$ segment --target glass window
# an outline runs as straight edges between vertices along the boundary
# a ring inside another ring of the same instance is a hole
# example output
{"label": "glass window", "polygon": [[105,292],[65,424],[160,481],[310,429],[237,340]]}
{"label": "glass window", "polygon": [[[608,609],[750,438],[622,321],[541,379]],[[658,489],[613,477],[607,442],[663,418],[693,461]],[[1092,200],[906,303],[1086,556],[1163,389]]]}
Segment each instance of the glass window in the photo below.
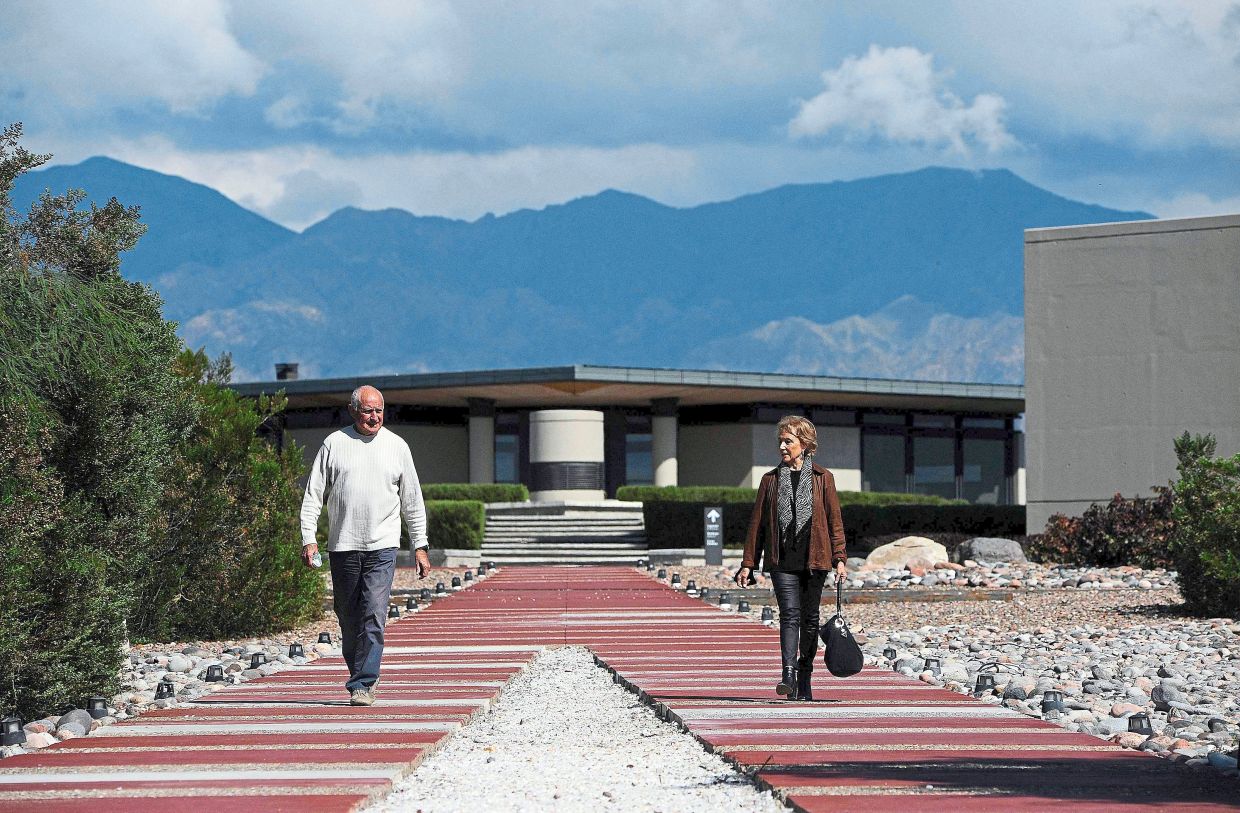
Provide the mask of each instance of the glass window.
{"label": "glass window", "polygon": [[950,415],[918,414],[914,416],[913,425],[917,427],[943,428],[950,429],[954,429],[954,417]]}
{"label": "glass window", "polygon": [[652,444],[652,435],[648,433],[631,433],[626,435],[625,462],[625,483],[632,485],[646,485],[653,484]]}
{"label": "glass window", "polygon": [[866,491],[903,492],[907,490],[905,471],[905,437],[901,434],[881,434],[867,431],[863,436],[863,458],[862,489]]}
{"label": "glass window", "polygon": [[519,439],[517,434],[496,434],[495,439],[495,482],[500,483],[518,483],[519,453]]}
{"label": "glass window", "polygon": [[812,413],[812,420],[817,425],[853,426],[856,422],[856,413],[852,410],[818,409],[814,409]]}
{"label": "glass window", "polygon": [[954,439],[950,437],[915,437],[913,441],[913,458],[914,462],[913,483],[913,492],[918,493],[935,495],[950,499],[956,497],[954,454]]}
{"label": "glass window", "polygon": [[962,442],[963,446],[963,471],[961,496],[971,502],[987,504],[1003,504],[1007,503],[1005,465],[1005,441],[998,439],[965,438]]}
{"label": "glass window", "polygon": [[863,416],[863,423],[868,424],[896,425],[903,426],[906,422],[904,415],[897,414],[875,413],[865,413]]}
{"label": "glass window", "polygon": [[1001,418],[966,417],[962,419],[964,428],[978,428],[1001,429],[1005,429],[1005,419]]}

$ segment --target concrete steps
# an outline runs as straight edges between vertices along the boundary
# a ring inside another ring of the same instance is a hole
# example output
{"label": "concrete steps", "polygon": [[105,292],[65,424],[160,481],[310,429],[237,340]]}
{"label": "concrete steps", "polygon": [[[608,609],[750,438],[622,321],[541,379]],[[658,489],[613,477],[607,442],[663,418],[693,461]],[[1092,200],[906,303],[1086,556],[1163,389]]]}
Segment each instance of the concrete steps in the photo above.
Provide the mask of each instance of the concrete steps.
{"label": "concrete steps", "polygon": [[535,503],[490,505],[487,509],[486,531],[481,552],[482,559],[500,564],[611,564],[630,565],[647,554],[648,550],[640,504],[605,501],[596,503]]}

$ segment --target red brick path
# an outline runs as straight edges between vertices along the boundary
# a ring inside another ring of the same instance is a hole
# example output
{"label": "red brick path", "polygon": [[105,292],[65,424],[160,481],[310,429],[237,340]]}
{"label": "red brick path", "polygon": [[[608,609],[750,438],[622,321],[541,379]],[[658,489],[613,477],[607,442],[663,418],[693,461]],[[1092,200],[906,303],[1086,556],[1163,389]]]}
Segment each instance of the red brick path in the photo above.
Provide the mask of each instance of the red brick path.
{"label": "red brick path", "polygon": [[805,810],[903,811],[911,804],[930,810],[1219,810],[1240,808],[1235,783],[1162,760],[873,668],[844,681],[816,672],[814,704],[780,702],[772,692],[779,665],[775,631],[692,600],[626,568],[510,568],[389,627],[379,700],[371,709],[345,704],[343,662],[331,657],[215,693],[182,708],[153,711],[95,734],[0,763],[0,810],[7,811],[348,811],[385,792],[461,724],[486,709],[508,680],[543,647],[575,643],[590,647],[601,665],[700,740]]}

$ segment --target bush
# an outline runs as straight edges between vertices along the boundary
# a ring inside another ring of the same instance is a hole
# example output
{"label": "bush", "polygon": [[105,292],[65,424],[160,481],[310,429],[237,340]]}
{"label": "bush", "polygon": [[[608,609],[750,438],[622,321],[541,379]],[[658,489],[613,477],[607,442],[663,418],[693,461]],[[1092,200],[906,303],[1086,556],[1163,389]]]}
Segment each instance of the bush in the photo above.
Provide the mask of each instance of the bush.
{"label": "bush", "polygon": [[432,547],[456,549],[480,549],[485,531],[485,506],[481,501],[471,500],[426,500],[428,538]]}
{"label": "bush", "polygon": [[1171,488],[1154,488],[1155,497],[1127,499],[1117,493],[1108,503],[1091,505],[1079,518],[1058,514],[1051,516],[1044,531],[1031,539],[1026,552],[1035,561],[1068,563],[1104,567],[1135,565],[1143,567],[1167,567],[1171,565],[1169,539],[1174,527]]}
{"label": "bush", "polygon": [[[642,502],[653,501],[697,502],[711,504],[748,502],[751,506],[756,497],[758,489],[748,488],[714,486],[664,487],[642,486],[622,486],[617,491],[617,499]],[[937,496],[905,493],[838,491],[841,506],[850,504],[867,505],[916,504],[931,505],[968,504],[965,500],[948,500]]]}
{"label": "bush", "polygon": [[1240,456],[1214,459],[1215,444],[1212,436],[1191,436],[1186,433],[1175,441],[1180,478],[1173,486],[1175,527],[1171,535],[1171,550],[1178,571],[1179,585],[1188,610],[1196,615],[1240,617]]}
{"label": "bush", "polygon": [[69,704],[82,706],[88,696],[118,691],[128,594],[112,576],[107,556],[84,530],[90,508],[77,497],[67,497],[58,472],[46,464],[46,451],[54,445],[52,432],[47,427],[32,430],[31,416],[17,406],[0,407],[0,541],[4,542],[0,563],[0,616],[0,709],[30,720]]}
{"label": "bush", "polygon": [[445,483],[441,484],[422,484],[424,500],[458,500],[479,501],[485,503],[512,502],[525,502],[529,500],[529,491],[524,484],[456,484]]}
{"label": "bush", "polygon": [[[1025,510],[1023,506],[894,504],[886,505],[842,504],[841,509],[846,538],[850,540],[900,532],[913,534],[936,532],[994,536],[1022,536],[1025,532]],[[712,503],[664,501],[643,502],[643,512],[648,543],[652,549],[697,547],[703,545],[704,512]],[[743,547],[753,506],[752,501],[722,503],[724,547]]]}
{"label": "bush", "polygon": [[297,481],[306,472],[300,449],[291,443],[281,451],[259,436],[259,428],[275,419],[284,410],[284,398],[243,399],[225,387],[232,368],[227,355],[210,364],[204,353],[185,351],[178,361],[178,371],[200,408],[198,424],[178,452],[178,462],[166,493],[166,511],[171,520],[158,569],[159,578],[144,602],[162,611],[144,615],[135,635],[163,640],[206,639],[262,634],[316,619],[322,610],[323,578],[301,564],[299,515],[302,490]]}

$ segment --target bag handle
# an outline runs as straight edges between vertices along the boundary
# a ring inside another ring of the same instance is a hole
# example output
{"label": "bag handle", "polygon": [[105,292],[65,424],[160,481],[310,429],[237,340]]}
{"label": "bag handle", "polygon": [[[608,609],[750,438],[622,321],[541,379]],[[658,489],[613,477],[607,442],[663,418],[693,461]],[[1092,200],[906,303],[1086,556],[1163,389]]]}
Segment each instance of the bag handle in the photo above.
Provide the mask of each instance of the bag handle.
{"label": "bag handle", "polygon": [[843,579],[836,574],[836,615],[842,615],[842,601]]}

